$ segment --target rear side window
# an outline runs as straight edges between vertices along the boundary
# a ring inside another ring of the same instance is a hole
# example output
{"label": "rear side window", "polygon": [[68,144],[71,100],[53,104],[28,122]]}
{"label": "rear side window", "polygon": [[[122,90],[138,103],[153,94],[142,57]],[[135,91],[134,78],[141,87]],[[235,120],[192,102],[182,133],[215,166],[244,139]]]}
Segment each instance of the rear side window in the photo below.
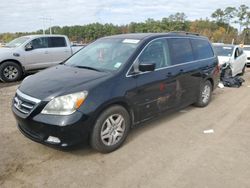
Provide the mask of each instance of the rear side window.
{"label": "rear side window", "polygon": [[194,59],[192,49],[192,47],[189,39],[183,38],[170,38],[172,39],[168,39],[169,48],[170,50],[171,60],[171,64],[174,65],[183,63],[193,61]]}
{"label": "rear side window", "polygon": [[66,47],[66,42],[64,37],[49,37],[49,47],[53,47],[51,48],[56,47]]}
{"label": "rear side window", "polygon": [[214,54],[211,46],[209,42],[205,40],[197,39],[191,39],[191,42],[193,49],[194,56],[195,60],[204,59],[209,58],[214,56]]}

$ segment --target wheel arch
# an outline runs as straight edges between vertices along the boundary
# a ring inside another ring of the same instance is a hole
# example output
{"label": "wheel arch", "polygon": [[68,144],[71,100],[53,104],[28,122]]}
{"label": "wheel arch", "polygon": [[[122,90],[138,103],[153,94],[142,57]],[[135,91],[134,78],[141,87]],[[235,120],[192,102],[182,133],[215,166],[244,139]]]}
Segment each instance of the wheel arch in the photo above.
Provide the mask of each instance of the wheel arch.
{"label": "wheel arch", "polygon": [[214,80],[212,78],[208,78],[204,81],[209,81],[211,83],[213,91],[215,89],[214,86]]}
{"label": "wheel arch", "polygon": [[14,62],[18,64],[21,68],[23,73],[24,73],[24,69],[21,63],[19,63],[21,62],[15,59],[7,59],[2,61],[1,60],[0,65],[6,62]]}
{"label": "wheel arch", "polygon": [[130,104],[126,101],[121,99],[116,99],[118,100],[114,100],[109,102],[102,105],[95,115],[95,116],[97,120],[97,117],[99,117],[101,113],[112,106],[118,105],[124,107],[122,108],[126,109],[131,119],[131,126],[133,125],[134,121],[134,111]]}

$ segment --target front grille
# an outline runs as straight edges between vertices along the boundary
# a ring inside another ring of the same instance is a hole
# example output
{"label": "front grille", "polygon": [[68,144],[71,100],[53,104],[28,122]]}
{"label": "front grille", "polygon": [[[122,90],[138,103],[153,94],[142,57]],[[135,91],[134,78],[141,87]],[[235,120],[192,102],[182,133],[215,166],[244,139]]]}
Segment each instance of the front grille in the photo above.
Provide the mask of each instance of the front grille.
{"label": "front grille", "polygon": [[40,104],[40,100],[29,96],[23,93],[19,90],[17,90],[16,96],[14,98],[13,104],[17,110],[24,114],[29,114],[35,107],[39,102]]}

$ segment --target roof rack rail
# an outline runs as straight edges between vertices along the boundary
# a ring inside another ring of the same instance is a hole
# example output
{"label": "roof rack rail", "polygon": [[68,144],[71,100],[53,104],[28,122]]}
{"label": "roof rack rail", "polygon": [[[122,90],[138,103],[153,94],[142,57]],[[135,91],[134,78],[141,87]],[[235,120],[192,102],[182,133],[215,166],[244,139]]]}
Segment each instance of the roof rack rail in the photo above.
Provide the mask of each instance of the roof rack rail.
{"label": "roof rack rail", "polygon": [[192,32],[180,31],[172,31],[168,33],[172,34],[176,34],[189,35],[193,35],[198,36],[201,34]]}

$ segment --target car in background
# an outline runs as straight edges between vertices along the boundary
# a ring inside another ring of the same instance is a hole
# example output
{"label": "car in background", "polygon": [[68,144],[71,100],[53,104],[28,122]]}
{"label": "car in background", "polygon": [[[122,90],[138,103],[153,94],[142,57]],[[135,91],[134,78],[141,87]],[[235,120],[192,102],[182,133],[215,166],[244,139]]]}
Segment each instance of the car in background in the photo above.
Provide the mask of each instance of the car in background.
{"label": "car in background", "polygon": [[61,35],[31,35],[27,36],[24,36],[13,40],[0,49],[0,80],[6,82],[10,82],[19,80],[22,76],[24,74],[28,72],[35,71],[56,65],[57,65],[67,59],[73,54],[80,50],[83,46],[72,47],[70,42],[67,36]]}
{"label": "car in background", "polygon": [[246,65],[249,66],[250,66],[250,45],[244,45],[243,49],[247,56],[247,60]]}
{"label": "car in background", "polygon": [[0,47],[2,47],[6,45],[6,43],[0,43]]}
{"label": "car in background", "polygon": [[213,90],[217,88],[219,77],[218,59],[215,55],[211,44],[207,38],[188,33],[174,33],[152,34],[148,33],[140,34],[125,34],[101,38],[87,46],[60,65],[45,70],[26,78],[19,87],[13,100],[12,109],[20,130],[23,134],[34,141],[59,147],[67,147],[81,142],[86,139],[90,142],[91,146],[98,151],[106,153],[116,150],[125,140],[131,127],[150,119],[162,113],[180,109],[189,105],[194,104],[199,107],[205,107],[210,103]]}
{"label": "car in background", "polygon": [[238,45],[224,44],[218,44],[214,43],[213,46],[214,49],[217,56],[218,56],[219,64],[221,66],[226,63],[228,63],[229,64],[231,69],[231,73],[233,77],[237,75],[242,75],[244,74],[246,65],[247,57],[246,53],[244,53],[243,49],[239,46]]}

